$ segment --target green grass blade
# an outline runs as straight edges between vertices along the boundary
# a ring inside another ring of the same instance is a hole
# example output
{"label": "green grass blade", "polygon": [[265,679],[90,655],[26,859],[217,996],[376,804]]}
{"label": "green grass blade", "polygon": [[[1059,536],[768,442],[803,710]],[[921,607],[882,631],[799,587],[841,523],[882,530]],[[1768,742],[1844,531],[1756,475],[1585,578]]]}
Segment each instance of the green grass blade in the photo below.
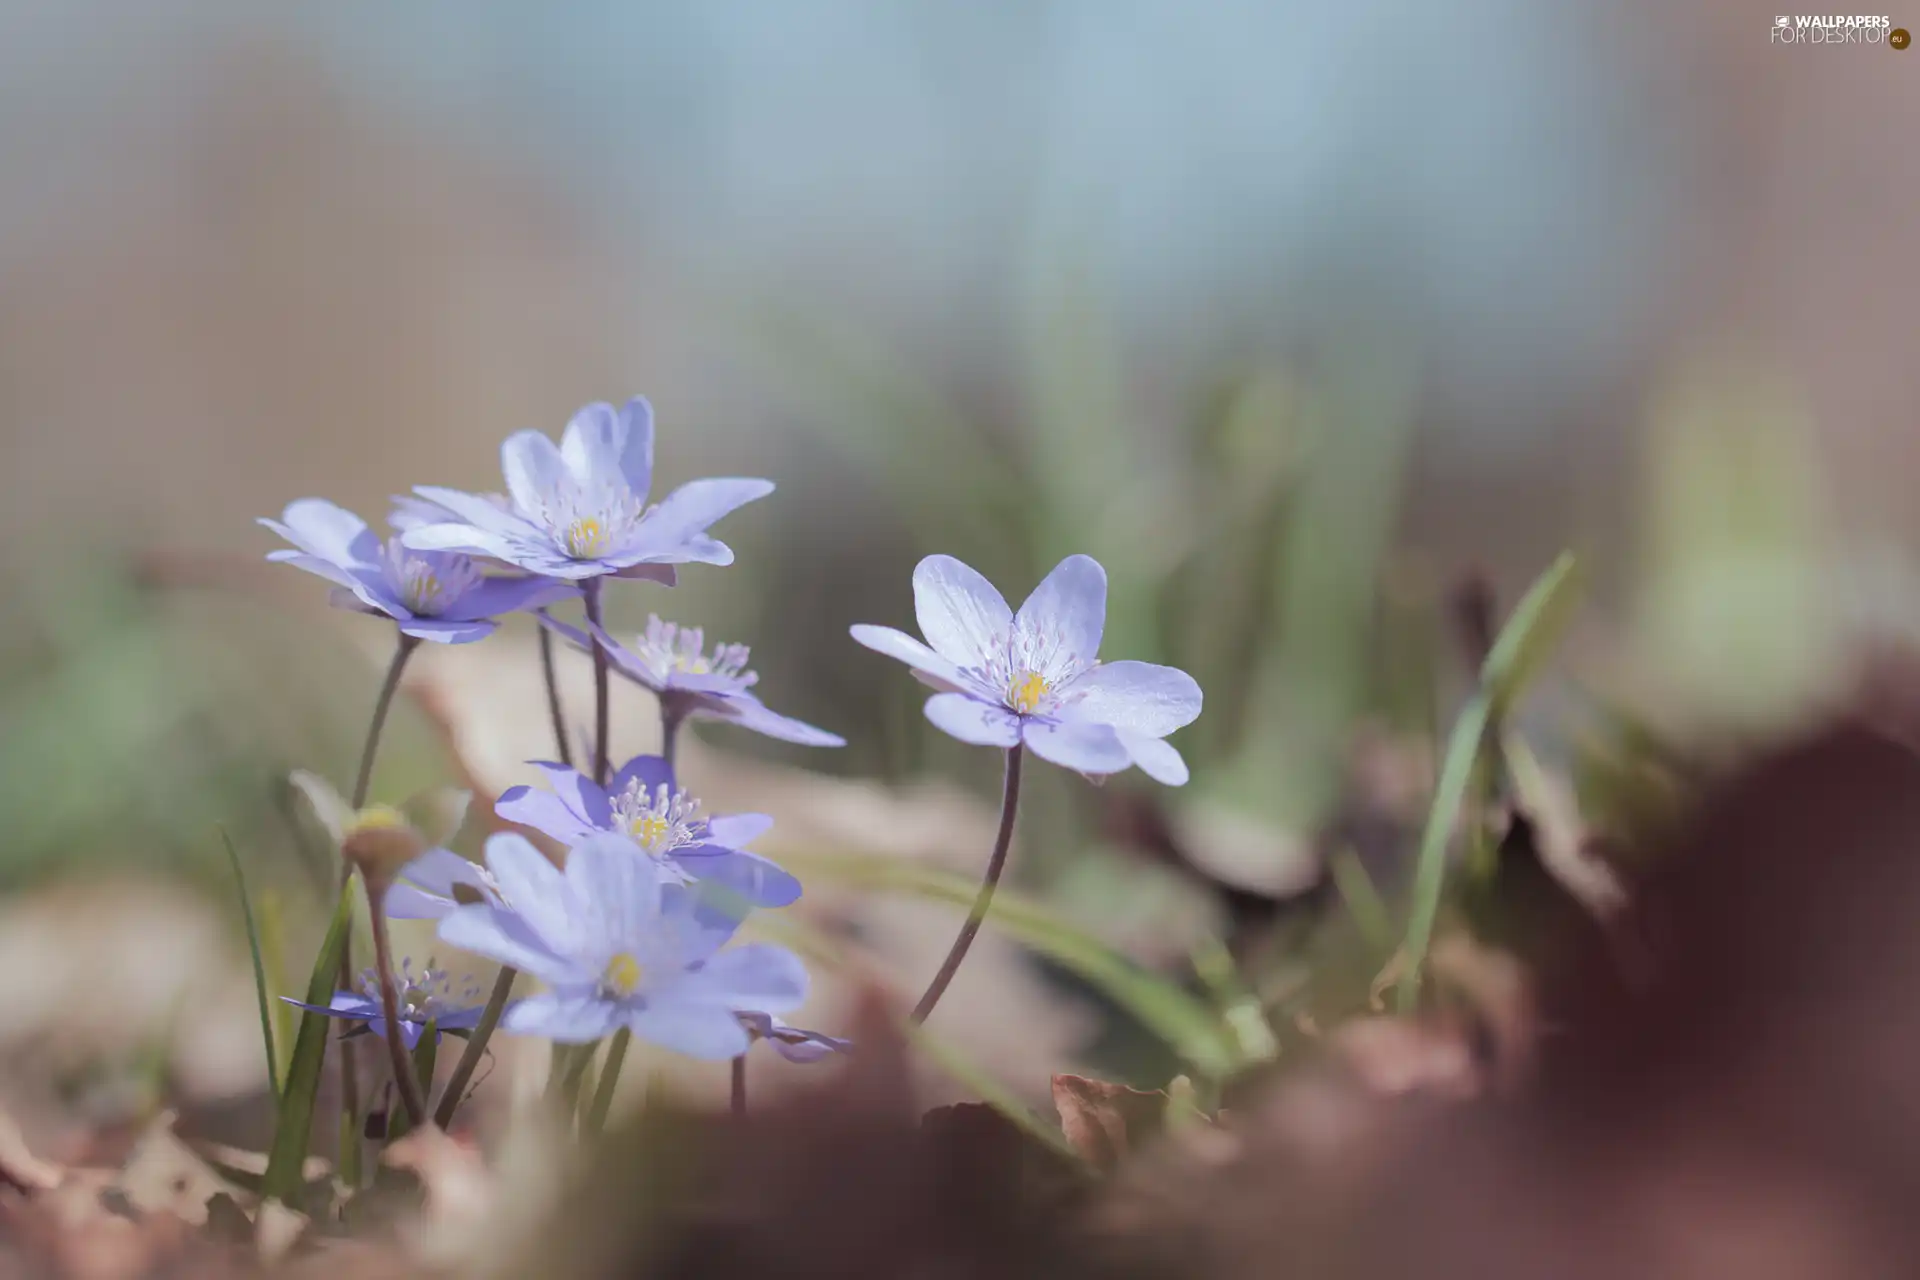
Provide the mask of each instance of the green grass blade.
{"label": "green grass blade", "polygon": [[219,831],[232,869],[240,902],[251,956],[269,1087],[277,1101],[280,1090],[273,1013],[273,1001],[267,980],[260,938],[240,859],[229,834],[223,826]]}
{"label": "green grass blade", "polygon": [[1328,861],[1332,879],[1364,941],[1383,954],[1391,951],[1394,941],[1394,930],[1389,912],[1359,856],[1351,846],[1343,846]]}
{"label": "green grass blade", "polygon": [[[1236,1040],[1207,1001],[1153,973],[1039,905],[1001,887],[985,925],[1062,965],[1119,1005],[1202,1074],[1214,1079],[1229,1075],[1242,1063]],[[969,907],[979,887],[973,878],[883,855],[788,853],[781,861],[797,874],[869,891],[899,893]]]}
{"label": "green grass blade", "polygon": [[[282,897],[270,887],[260,893],[257,907],[262,959],[267,967],[274,988],[286,985],[286,937],[285,916]],[[294,1038],[295,1007],[274,999],[268,1005],[277,1052],[274,1072],[276,1081],[284,1081],[289,1067]]]}
{"label": "green grass blade", "polygon": [[1503,627],[1482,668],[1480,686],[1461,713],[1450,736],[1440,776],[1421,841],[1413,893],[1412,909],[1404,945],[1404,964],[1396,995],[1396,1006],[1402,1014],[1414,1009],[1444,885],[1447,849],[1491,725],[1504,716],[1537,673],[1569,619],[1578,594],[1577,563],[1571,555],[1563,555],[1532,586]]}
{"label": "green grass blade", "polygon": [[1404,964],[1396,995],[1396,1006],[1401,1013],[1410,1012],[1416,1004],[1423,966],[1437,915],[1444,879],[1448,843],[1464,801],[1489,718],[1489,703],[1483,693],[1476,693],[1462,713],[1450,737],[1443,768],[1421,840],[1413,896],[1413,907],[1404,945]]}
{"label": "green grass blade", "polygon": [[[308,1010],[301,1015],[289,1068],[281,1096],[274,1138],[263,1183],[263,1196],[294,1206],[302,1186],[302,1175],[332,1021],[328,1016]],[[352,915],[354,884],[351,879],[342,891],[308,983],[305,1002],[323,1007],[331,1004]]]}
{"label": "green grass blade", "polygon": [[1480,678],[1482,687],[1490,701],[1493,720],[1498,721],[1523,694],[1560,641],[1583,593],[1583,572],[1572,553],[1564,553],[1533,584],[1514,609],[1483,664]]}

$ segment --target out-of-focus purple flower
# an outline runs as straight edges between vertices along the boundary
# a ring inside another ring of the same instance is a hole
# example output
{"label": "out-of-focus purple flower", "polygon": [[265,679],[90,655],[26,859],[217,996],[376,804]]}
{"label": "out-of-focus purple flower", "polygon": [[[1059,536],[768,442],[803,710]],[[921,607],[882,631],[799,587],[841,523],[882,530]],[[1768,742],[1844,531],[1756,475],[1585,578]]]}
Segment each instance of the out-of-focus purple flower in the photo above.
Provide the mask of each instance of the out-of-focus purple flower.
{"label": "out-of-focus purple flower", "polygon": [[[697,562],[724,565],[732,563],[732,550],[706,533],[712,524],[738,507],[773,492],[773,483],[762,479],[728,478],[693,480],[657,503],[646,505],[652,477],[653,429],[651,408],[643,398],[634,398],[620,411],[605,403],[590,404],[573,416],[558,447],[541,431],[520,431],[504,441],[501,458],[510,501],[440,487],[420,486],[414,492],[430,506],[411,506],[404,518],[416,522],[401,535],[409,547],[484,556],[543,576],[575,580],[611,575],[673,582],[675,563]],[[434,521],[431,507],[441,508],[450,518]]]}
{"label": "out-of-focus purple flower", "polygon": [[858,643],[910,665],[917,677],[940,692],[926,703],[926,715],[937,727],[966,743],[1009,748],[1022,743],[1043,758],[1090,776],[1105,776],[1135,765],[1163,784],[1182,785],[1190,776],[1183,758],[1162,739],[1199,716],[1203,694],[1191,676],[1175,668],[1131,660],[1101,663],[1096,658],[1104,625],[1107,581],[1104,569],[1092,558],[1078,554],[1060,561],[1014,614],[998,591],[980,574],[951,556],[935,555],[921,560],[913,575],[916,612],[925,643],[888,626],[855,625],[850,632]]}
{"label": "out-of-focus purple flower", "polygon": [[772,818],[759,814],[703,816],[698,801],[679,788],[669,764],[660,756],[641,755],[624,763],[605,789],[572,768],[549,762],[531,762],[546,774],[551,791],[517,786],[503,793],[494,809],[501,818],[533,828],[571,847],[607,832],[624,837],[641,852],[660,862],[666,883],[684,883],[696,880],[721,885],[755,907],[778,907],[790,904],[801,896],[800,882],[775,863],[743,848],[772,825]]}
{"label": "out-of-focus purple flower", "polygon": [[718,644],[708,653],[702,628],[683,628],[650,615],[647,628],[630,647],[622,645],[600,626],[590,622],[585,632],[540,613],[538,620],[573,646],[589,653],[597,642],[621,674],[655,693],[667,719],[677,722],[694,717],[722,720],[779,740],[807,746],[844,747],[844,738],[795,719],[773,712],[750,691],[759,678],[748,666],[749,647],[737,644]]}
{"label": "out-of-focus purple flower", "polygon": [[832,1054],[852,1052],[852,1041],[792,1026],[783,1020],[766,1013],[754,1012],[737,1015],[754,1038],[768,1042],[781,1056],[794,1063],[809,1063],[818,1061]]}
{"label": "out-of-focus purple flower", "polygon": [[[430,1021],[438,1032],[472,1030],[482,1013],[478,987],[469,987],[461,993],[462,1004],[451,1003],[451,985],[447,973],[430,965],[416,975],[408,958],[394,975],[401,1026],[401,1039],[409,1051],[416,1046]],[[385,1038],[386,1029],[377,971],[371,968],[362,972],[358,991],[338,991],[329,1006],[314,1005],[288,997],[281,997],[288,1004],[337,1018],[366,1022],[372,1034]]]}
{"label": "out-of-focus purple flower", "polygon": [[485,902],[500,903],[504,900],[489,870],[443,847],[436,847],[428,850],[402,868],[386,895],[384,904],[387,915],[393,919],[440,919],[467,903]]}
{"label": "out-of-focus purple flower", "polygon": [[643,1040],[702,1059],[726,1059],[744,1053],[751,1040],[738,1015],[744,1012],[792,1010],[804,1000],[809,980],[800,959],[786,949],[759,943],[725,947],[740,923],[737,914],[713,908],[693,887],[665,883],[658,861],[640,856],[623,836],[595,835],[571,851],[562,872],[521,836],[499,833],[487,842],[488,866],[510,905],[466,905],[440,921],[439,934],[445,942],[512,966],[546,983],[550,990],[517,1003],[502,1020],[505,1030],[571,1044],[596,1040],[623,1026]]}
{"label": "out-of-focus purple flower", "polygon": [[493,619],[506,613],[553,604],[579,594],[573,585],[535,577],[488,577],[470,557],[450,552],[408,548],[398,536],[382,541],[359,517],[324,499],[300,499],[287,506],[280,521],[262,518],[260,522],[291,543],[295,549],[270,552],[268,560],[291,564],[336,584],[331,600],[335,605],[391,618],[405,635],[443,643],[465,643],[485,638],[497,628]]}

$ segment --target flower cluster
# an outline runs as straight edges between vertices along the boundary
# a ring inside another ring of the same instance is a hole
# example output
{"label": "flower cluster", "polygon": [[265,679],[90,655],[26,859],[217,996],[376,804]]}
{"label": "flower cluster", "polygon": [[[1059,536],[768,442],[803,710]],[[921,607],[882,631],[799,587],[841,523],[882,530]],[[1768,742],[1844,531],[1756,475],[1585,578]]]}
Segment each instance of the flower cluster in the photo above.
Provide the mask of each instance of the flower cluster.
{"label": "flower cluster", "polygon": [[[729,565],[733,552],[708,531],[722,517],[774,489],[761,479],[698,479],[651,503],[654,445],[652,410],[639,398],[619,409],[598,403],[576,413],[557,445],[541,432],[517,432],[501,447],[504,495],[423,486],[394,502],[386,539],[333,503],[304,498],[265,524],[292,545],[269,555],[333,582],[335,604],[390,619],[399,634],[351,798],[304,772],[294,780],[367,886],[377,964],[327,1004],[291,1002],[315,1014],[346,1019],[387,1042],[417,1121],[434,1081],[418,1083],[405,1056],[430,1029],[472,1037],[436,1118],[445,1123],[492,1028],[577,1047],[627,1035],[701,1059],[738,1059],[758,1040],[795,1062],[848,1051],[848,1042],[781,1021],[807,997],[808,972],[789,949],[734,938],[751,913],[794,904],[803,888],[789,871],[747,847],[773,825],[765,814],[710,814],[674,770],[676,736],[691,719],[717,720],[802,746],[843,746],[840,736],[772,711],[760,699],[748,649],[654,617],[623,644],[601,622],[603,584],[625,578],[673,586],[679,564]],[[914,1016],[923,1018],[959,963],[988,903],[1011,837],[1023,751],[1096,778],[1136,766],[1161,783],[1185,783],[1188,768],[1166,737],[1199,715],[1201,691],[1184,672],[1143,662],[1098,662],[1106,599],[1105,571],[1086,555],[1063,560],[1015,613],[985,578],[951,557],[930,556],[914,570],[914,602],[924,642],[889,627],[854,626],[858,642],[907,663],[935,692],[925,710],[934,725],[965,742],[1004,749],[1009,773],[1000,835],[976,911]],[[564,713],[546,662],[559,762],[532,761],[541,784],[510,787],[492,806],[501,824],[479,865],[443,847],[467,809],[464,793],[428,793],[396,806],[366,803],[384,714],[415,642],[467,643],[491,636],[503,615],[523,611],[596,663],[596,732],[590,769],[571,763]],[[393,964],[386,941],[387,918],[433,920],[441,943],[500,963],[504,974],[483,1008],[473,990],[456,999],[442,970]],[[607,677],[616,672],[656,695],[664,748],[613,767],[607,756]],[[316,964],[318,983],[347,970],[343,951]],[[541,991],[510,1000],[516,974],[538,981]],[[548,611],[577,600],[585,613],[576,625]],[[617,1073],[624,1037],[604,1068]]]}

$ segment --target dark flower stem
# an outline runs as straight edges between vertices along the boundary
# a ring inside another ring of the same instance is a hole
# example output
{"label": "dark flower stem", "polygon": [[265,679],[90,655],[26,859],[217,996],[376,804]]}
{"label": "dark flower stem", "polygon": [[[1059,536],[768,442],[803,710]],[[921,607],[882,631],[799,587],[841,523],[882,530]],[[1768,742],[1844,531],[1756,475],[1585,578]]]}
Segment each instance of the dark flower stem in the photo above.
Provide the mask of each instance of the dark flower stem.
{"label": "dark flower stem", "polygon": [[731,1113],[737,1118],[744,1118],[747,1112],[746,1055],[742,1054],[731,1060]]}
{"label": "dark flower stem", "polygon": [[389,712],[408,659],[421,642],[417,638],[400,634],[395,652],[376,702],[371,722],[365,742],[350,803],[356,811],[365,807],[378,747]]}
{"label": "dark flower stem", "polygon": [[[396,648],[375,703],[350,802],[356,813],[365,806],[381,736],[406,665],[420,640],[398,632]],[[357,1184],[360,1167],[360,1096],[356,1055],[346,1036],[351,1028],[344,1023],[339,1030],[341,1105],[338,1158],[344,1175]],[[350,989],[353,984],[352,938],[350,929],[343,942],[338,980],[341,989]],[[341,887],[344,892],[352,868],[342,865]]]}
{"label": "dark flower stem", "polygon": [[[595,728],[593,778],[596,783],[605,786],[610,775],[610,704],[609,657],[595,635],[592,650],[595,686]],[[586,617],[594,629],[602,626],[601,584],[598,579],[588,579],[583,585]]]}
{"label": "dark flower stem", "polygon": [[1007,750],[1001,816],[996,840],[981,886],[967,918],[940,968],[910,1014],[910,1022],[915,1025],[923,1023],[935,1008],[963,961],[987,913],[1005,865],[1014,829],[1020,789],[1022,758],[1022,746],[1017,744]]}
{"label": "dark flower stem", "polygon": [[679,730],[685,718],[684,712],[672,705],[671,700],[675,694],[662,695],[661,709],[662,743],[661,753],[669,772],[673,774],[677,783],[677,739]]}
{"label": "dark flower stem", "polygon": [[514,968],[503,966],[479,1018],[448,1081],[434,1116],[435,1123],[443,1129],[449,1128],[503,1013],[518,975]]}
{"label": "dark flower stem", "polygon": [[553,636],[547,626],[541,625],[538,629],[538,640],[541,666],[549,711],[559,762],[569,768],[573,767],[572,751],[566,726],[565,715],[557,680]]}
{"label": "dark flower stem", "polygon": [[384,1039],[388,1047],[395,1084],[408,1116],[410,1128],[418,1128],[426,1121],[428,1114],[427,1102],[401,1032],[402,1023],[393,969],[387,917],[384,902],[386,884],[362,878],[367,892],[383,1014],[386,1033]]}
{"label": "dark flower stem", "polygon": [[610,1110],[618,1079],[631,1043],[632,1032],[624,1026],[614,1034],[586,1118],[585,1133],[595,1135],[603,1131]]}

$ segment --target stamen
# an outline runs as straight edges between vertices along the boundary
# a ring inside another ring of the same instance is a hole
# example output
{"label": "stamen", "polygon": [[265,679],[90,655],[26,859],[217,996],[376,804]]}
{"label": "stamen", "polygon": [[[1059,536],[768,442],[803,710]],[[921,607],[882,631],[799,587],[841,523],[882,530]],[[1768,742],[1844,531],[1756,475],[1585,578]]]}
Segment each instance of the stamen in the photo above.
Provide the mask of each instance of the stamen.
{"label": "stamen", "polygon": [[609,540],[608,532],[599,519],[592,517],[574,519],[567,527],[563,539],[568,554],[575,559],[588,559],[596,557],[604,551]]}
{"label": "stamen", "polygon": [[652,857],[659,858],[697,841],[696,829],[700,823],[700,804],[683,790],[669,791],[664,783],[650,795],[640,779],[634,779],[613,803],[613,813],[621,829]]}
{"label": "stamen", "polygon": [[1047,682],[1039,673],[1029,672],[1009,689],[1008,701],[1011,708],[1023,715],[1032,714],[1050,690]]}
{"label": "stamen", "polygon": [[425,552],[409,549],[397,537],[389,540],[386,549],[386,570],[390,585],[410,612],[423,617],[438,617],[482,581],[483,574],[469,557],[455,553]]}
{"label": "stamen", "polygon": [[605,994],[617,998],[624,998],[632,995],[641,983],[644,973],[639,961],[630,953],[622,952],[614,956],[608,961],[601,979],[601,986]]}
{"label": "stamen", "polygon": [[739,681],[742,689],[757,682],[757,675],[747,668],[751,653],[747,645],[735,644],[717,644],[710,655],[705,652],[703,628],[681,627],[651,615],[646,631],[639,636],[632,647],[656,679],[664,681],[674,674],[716,675]]}

